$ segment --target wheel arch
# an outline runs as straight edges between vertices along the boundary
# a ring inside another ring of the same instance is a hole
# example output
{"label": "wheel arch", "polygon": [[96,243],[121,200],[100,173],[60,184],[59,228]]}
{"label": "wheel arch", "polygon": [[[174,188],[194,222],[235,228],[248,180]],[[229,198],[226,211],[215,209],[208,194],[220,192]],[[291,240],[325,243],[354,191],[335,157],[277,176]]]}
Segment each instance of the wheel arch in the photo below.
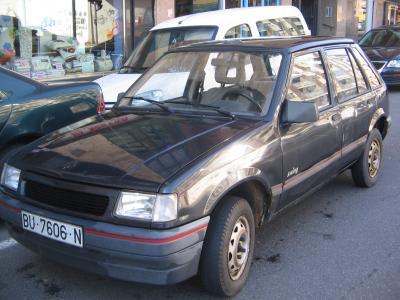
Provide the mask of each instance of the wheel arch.
{"label": "wheel arch", "polygon": [[219,205],[229,196],[235,196],[240,197],[248,201],[252,209],[255,218],[255,222],[257,226],[261,225],[264,219],[264,217],[269,211],[271,206],[272,200],[272,193],[271,189],[269,185],[264,179],[257,176],[249,176],[238,181],[231,185],[220,194],[209,211],[212,213],[216,208]]}
{"label": "wheel arch", "polygon": [[384,108],[381,108],[377,109],[372,118],[369,127],[369,132],[373,129],[375,128],[379,130],[382,136],[382,140],[386,137],[390,123],[389,122],[389,118],[383,109]]}

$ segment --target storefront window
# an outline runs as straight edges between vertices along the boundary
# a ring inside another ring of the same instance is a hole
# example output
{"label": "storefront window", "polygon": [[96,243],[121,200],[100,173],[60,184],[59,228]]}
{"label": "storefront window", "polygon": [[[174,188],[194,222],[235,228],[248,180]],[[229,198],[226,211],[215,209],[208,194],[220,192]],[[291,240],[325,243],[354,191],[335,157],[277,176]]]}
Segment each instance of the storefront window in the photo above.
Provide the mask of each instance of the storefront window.
{"label": "storefront window", "polygon": [[225,7],[226,9],[231,8],[241,7],[241,0],[225,0]]}
{"label": "storefront window", "polygon": [[95,74],[99,72],[103,73],[121,68],[123,59],[123,24],[122,20],[123,6],[123,0],[3,0],[0,9],[0,65],[35,79],[43,80],[68,76],[72,77]]}
{"label": "storefront window", "polygon": [[365,34],[366,22],[366,0],[357,0],[356,3],[356,15],[357,25],[358,35],[361,36],[364,32]]}
{"label": "storefront window", "polygon": [[209,11],[218,10],[219,6],[219,1],[217,0],[176,0],[175,6],[176,10],[176,17],[182,16],[194,13],[197,13]]}

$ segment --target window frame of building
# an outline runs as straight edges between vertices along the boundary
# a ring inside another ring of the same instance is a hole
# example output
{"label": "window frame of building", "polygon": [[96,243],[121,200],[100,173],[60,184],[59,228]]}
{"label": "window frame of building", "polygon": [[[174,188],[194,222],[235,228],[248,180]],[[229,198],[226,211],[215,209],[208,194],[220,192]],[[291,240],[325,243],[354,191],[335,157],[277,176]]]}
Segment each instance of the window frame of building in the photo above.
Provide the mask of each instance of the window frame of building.
{"label": "window frame of building", "polygon": [[[319,112],[322,112],[332,107],[333,103],[331,94],[331,90],[329,74],[326,66],[322,51],[322,49],[311,49],[307,51],[303,51],[293,54],[291,60],[290,65],[290,69],[288,73],[287,83],[287,87],[285,99],[287,101],[296,101],[298,100],[289,99],[288,95],[290,92],[293,81],[294,68],[296,63],[296,59],[303,56],[312,55],[316,55],[313,60],[319,60],[322,73],[323,71],[323,78],[326,83],[321,85],[323,86],[325,85],[326,93],[326,97],[327,103],[321,106],[315,99],[319,96],[311,98],[302,99],[299,101],[315,101],[317,105]],[[305,78],[302,74],[299,78]],[[303,88],[308,88],[306,87],[300,87]],[[322,95],[318,97],[320,97],[324,94],[320,94]]]}
{"label": "window frame of building", "polygon": [[[227,30],[224,36],[224,39],[228,39],[243,38],[249,38],[253,36],[252,33],[250,26],[246,23],[242,23],[244,24],[237,25]],[[231,32],[229,31],[234,31],[235,36],[233,37],[228,37],[228,34]],[[242,35],[242,32],[247,32],[250,34],[246,35]],[[245,28],[246,28],[246,30],[242,29]],[[238,30],[238,32],[235,31]],[[237,33],[237,37],[236,35]]]}

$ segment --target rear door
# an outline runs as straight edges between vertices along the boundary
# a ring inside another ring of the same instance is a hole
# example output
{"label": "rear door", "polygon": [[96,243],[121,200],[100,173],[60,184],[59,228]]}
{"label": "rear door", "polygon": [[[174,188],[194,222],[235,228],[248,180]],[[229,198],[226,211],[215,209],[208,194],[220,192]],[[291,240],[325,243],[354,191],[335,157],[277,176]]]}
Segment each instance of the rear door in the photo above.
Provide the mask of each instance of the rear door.
{"label": "rear door", "polygon": [[283,154],[283,191],[279,208],[283,207],[293,200],[298,198],[308,191],[332,177],[337,172],[336,163],[341,158],[342,132],[342,125],[339,111],[332,98],[327,76],[321,53],[318,49],[297,54],[293,57],[287,92],[286,101],[315,101],[319,109],[319,120],[311,123],[280,124],[280,131]]}
{"label": "rear door", "polygon": [[[358,158],[362,151],[368,135],[370,121],[374,112],[375,102],[375,94],[361,69],[357,59],[348,47],[340,47],[338,48],[332,48],[325,51],[327,61],[332,77],[335,98],[338,103],[343,124],[343,154],[342,167],[346,167],[347,164]],[[379,85],[379,82],[376,77],[374,84]]]}

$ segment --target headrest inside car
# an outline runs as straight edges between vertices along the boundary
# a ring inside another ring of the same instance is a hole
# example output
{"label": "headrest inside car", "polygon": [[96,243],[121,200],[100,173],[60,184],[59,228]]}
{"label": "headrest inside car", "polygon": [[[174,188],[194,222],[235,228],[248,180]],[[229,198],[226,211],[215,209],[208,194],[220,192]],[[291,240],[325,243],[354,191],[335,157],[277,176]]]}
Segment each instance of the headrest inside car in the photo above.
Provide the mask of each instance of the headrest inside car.
{"label": "headrest inside car", "polygon": [[220,58],[215,58],[211,60],[211,65],[215,67],[215,79],[217,83],[224,84],[236,84],[238,85],[244,82],[245,78],[245,71],[244,62],[239,60],[240,61],[228,61],[224,59]]}

